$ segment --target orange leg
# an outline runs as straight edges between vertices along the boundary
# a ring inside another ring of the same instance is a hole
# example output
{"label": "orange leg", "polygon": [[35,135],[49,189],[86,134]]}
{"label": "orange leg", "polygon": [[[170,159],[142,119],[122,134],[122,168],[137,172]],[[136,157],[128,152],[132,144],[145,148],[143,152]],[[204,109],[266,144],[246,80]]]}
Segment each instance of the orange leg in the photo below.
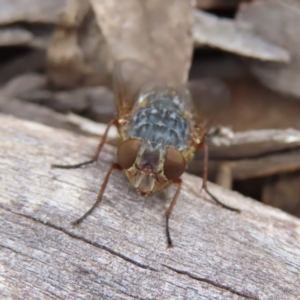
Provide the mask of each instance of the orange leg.
{"label": "orange leg", "polygon": [[178,184],[178,186],[175,194],[170,204],[170,205],[165,214],[166,218],[166,233],[167,237],[168,247],[169,248],[173,247],[171,238],[169,228],[169,219],[173,209],[176,203],[176,201],[179,195],[181,189],[182,183],[182,178],[181,180],[180,178],[172,182],[175,184]]}
{"label": "orange leg", "polygon": [[115,119],[114,119],[110,121],[107,126],[103,136],[99,144],[96,152],[92,159],[88,161],[72,165],[62,165],[52,164],[51,167],[53,168],[72,169],[78,168],[85,165],[90,164],[98,160],[99,155],[106,141],[108,132],[111,126],[116,125],[114,126],[119,127],[119,124],[117,120]]}
{"label": "orange leg", "polygon": [[202,143],[199,145],[199,149],[203,147],[204,152],[203,171],[203,177],[202,175],[203,181],[201,189],[201,190],[204,189],[209,196],[219,205],[229,210],[237,212],[240,212],[240,210],[229,206],[223,203],[219,200],[218,200],[216,196],[215,196],[208,190],[207,186],[207,182],[208,164],[208,147],[206,143],[205,138]]}
{"label": "orange leg", "polygon": [[121,166],[118,164],[112,164],[109,169],[107,173],[103,182],[100,190],[96,201],[90,209],[82,216],[77,220],[72,223],[73,225],[77,225],[81,223],[86,217],[90,215],[97,206],[98,205],[99,205],[101,201],[107,184],[110,176],[113,170],[122,170]]}

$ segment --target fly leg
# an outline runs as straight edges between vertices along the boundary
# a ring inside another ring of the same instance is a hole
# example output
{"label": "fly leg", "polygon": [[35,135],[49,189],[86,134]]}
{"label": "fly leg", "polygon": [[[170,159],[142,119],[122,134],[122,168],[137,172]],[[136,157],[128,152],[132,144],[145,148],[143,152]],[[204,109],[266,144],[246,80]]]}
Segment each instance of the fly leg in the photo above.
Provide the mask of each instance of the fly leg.
{"label": "fly leg", "polygon": [[72,222],[72,225],[77,225],[81,223],[86,217],[90,215],[97,206],[98,205],[99,205],[101,201],[107,184],[110,176],[113,170],[122,170],[121,166],[118,164],[112,164],[109,169],[102,184],[102,185],[96,200],[92,207],[83,215],[78,219],[76,221]]}
{"label": "fly leg", "polygon": [[204,150],[203,172],[203,177],[202,175],[203,181],[201,190],[204,189],[209,196],[219,205],[222,207],[232,211],[239,212],[240,212],[240,210],[227,205],[223,203],[215,196],[208,190],[207,186],[207,182],[208,164],[208,147],[205,141],[205,139],[202,145],[201,143],[201,145]]}
{"label": "fly leg", "polygon": [[173,246],[170,234],[169,227],[169,219],[173,209],[176,203],[176,201],[179,195],[181,189],[182,183],[182,179],[179,178],[179,179],[173,181],[173,183],[178,185],[176,192],[165,214],[166,218],[166,234],[167,238],[168,248],[172,248]]}
{"label": "fly leg", "polygon": [[114,119],[110,121],[107,126],[103,136],[98,146],[97,150],[95,154],[91,160],[76,164],[70,165],[63,165],[53,164],[52,163],[51,168],[53,168],[72,169],[79,168],[82,166],[90,164],[97,161],[100,153],[102,149],[104,144],[106,141],[108,132],[111,126],[116,125],[114,126],[119,127],[119,124],[117,120],[115,119]]}
{"label": "fly leg", "polygon": [[100,190],[96,201],[90,209],[82,216],[78,219],[76,221],[72,222],[73,225],[77,225],[81,223],[87,216],[89,216],[101,201],[110,175],[113,170],[117,170],[121,171],[122,169],[120,165],[118,164],[112,164],[106,174]]}

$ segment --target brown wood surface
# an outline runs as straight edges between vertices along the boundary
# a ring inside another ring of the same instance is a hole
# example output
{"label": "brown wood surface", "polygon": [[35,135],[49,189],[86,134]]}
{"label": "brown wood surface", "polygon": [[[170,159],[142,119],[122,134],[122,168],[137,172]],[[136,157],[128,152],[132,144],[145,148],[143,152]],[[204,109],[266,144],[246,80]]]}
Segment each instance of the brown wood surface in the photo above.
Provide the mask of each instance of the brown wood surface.
{"label": "brown wood surface", "polygon": [[0,115],[0,299],[300,299],[300,221],[292,216],[210,183],[209,189],[223,202],[243,210],[240,214],[225,210],[214,204],[207,195],[200,193],[201,179],[191,175],[183,174],[183,188],[170,220],[170,227],[174,245],[172,249],[166,249],[164,213],[175,189],[147,198],[141,198],[134,193],[124,175],[117,172],[112,174],[101,206],[78,227],[72,227],[69,223],[83,214],[94,202],[109,164],[114,161],[116,149],[106,145],[98,162],[91,166],[74,170],[50,169],[51,163],[77,163],[91,158],[97,145],[95,140],[59,129],[50,128],[40,124]]}

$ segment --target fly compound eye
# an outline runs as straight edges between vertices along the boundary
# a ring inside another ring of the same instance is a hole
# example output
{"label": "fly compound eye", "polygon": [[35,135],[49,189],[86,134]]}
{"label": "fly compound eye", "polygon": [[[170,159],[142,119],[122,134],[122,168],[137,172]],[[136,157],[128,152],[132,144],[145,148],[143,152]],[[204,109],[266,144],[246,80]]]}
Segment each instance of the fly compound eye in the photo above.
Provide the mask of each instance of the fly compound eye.
{"label": "fly compound eye", "polygon": [[166,155],[164,165],[164,174],[168,180],[175,180],[179,178],[182,175],[185,170],[186,166],[186,162],[183,156],[177,149],[170,147],[169,146],[166,150]]}
{"label": "fly compound eye", "polygon": [[129,139],[120,144],[118,148],[117,155],[118,161],[120,166],[124,169],[128,169],[134,164],[139,150],[142,143],[143,142],[139,139]]}

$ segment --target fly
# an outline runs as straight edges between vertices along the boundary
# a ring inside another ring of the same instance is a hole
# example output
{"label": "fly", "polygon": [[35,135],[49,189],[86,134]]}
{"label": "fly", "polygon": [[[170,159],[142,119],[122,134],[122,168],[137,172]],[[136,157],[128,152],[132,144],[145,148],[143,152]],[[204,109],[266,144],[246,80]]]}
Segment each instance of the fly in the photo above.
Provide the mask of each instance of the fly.
{"label": "fly", "polygon": [[191,106],[189,91],[185,88],[177,89],[166,87],[162,80],[158,79],[154,72],[135,60],[126,59],[117,63],[113,72],[113,82],[117,113],[116,117],[109,122],[95,154],[91,160],[73,165],[52,165],[52,167],[69,169],[83,166],[97,161],[111,126],[117,126],[121,141],[117,151],[118,162],[111,165],[106,175],[95,203],[84,215],[73,223],[77,225],[90,215],[102,199],[109,178],[113,170],[123,170],[138,194],[142,196],[148,196],[163,189],[171,184],[177,185],[177,189],[165,214],[166,218],[166,234],[168,247],[173,247],[169,227],[169,219],[178,197],[183,183],[181,176],[197,150],[203,147],[204,153],[203,182],[202,187],[216,203],[227,209],[238,212],[239,210],[226,205],[219,201],[207,188],[207,173],[208,149],[205,141],[206,131],[204,127],[200,125],[197,115],[190,110]]}

